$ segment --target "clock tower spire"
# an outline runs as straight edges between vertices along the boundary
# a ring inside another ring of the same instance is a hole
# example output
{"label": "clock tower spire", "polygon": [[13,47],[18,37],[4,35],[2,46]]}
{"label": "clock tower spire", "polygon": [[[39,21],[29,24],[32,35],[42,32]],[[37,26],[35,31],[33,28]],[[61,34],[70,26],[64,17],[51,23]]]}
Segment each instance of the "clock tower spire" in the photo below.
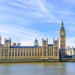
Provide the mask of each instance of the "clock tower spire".
{"label": "clock tower spire", "polygon": [[66,52],[66,33],[63,22],[62,21],[60,32],[60,53],[62,57],[64,57],[66,53],[65,50]]}

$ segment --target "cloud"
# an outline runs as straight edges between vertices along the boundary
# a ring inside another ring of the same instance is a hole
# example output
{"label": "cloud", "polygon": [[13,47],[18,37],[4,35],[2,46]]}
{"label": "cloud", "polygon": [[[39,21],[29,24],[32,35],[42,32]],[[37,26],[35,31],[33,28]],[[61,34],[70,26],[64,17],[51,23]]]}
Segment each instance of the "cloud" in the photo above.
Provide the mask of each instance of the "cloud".
{"label": "cloud", "polygon": [[[48,0],[0,0],[0,32],[3,37],[10,37],[15,41],[20,41],[23,45],[26,44],[24,45],[29,45],[33,44],[34,38],[35,40],[36,36],[41,43],[42,37],[48,38],[47,37],[51,39],[55,36],[56,39],[58,36],[59,31],[60,27],[59,29],[60,25],[59,27],[61,21],[64,20],[65,26],[67,30],[67,33],[71,35],[72,37],[73,39],[72,32],[74,32],[75,28],[74,29],[75,25],[74,27],[75,23],[75,20],[74,15],[75,17],[74,11],[75,13],[74,8],[74,4],[67,3],[71,1],[69,0],[58,1]],[[69,41],[69,37],[70,37],[71,40],[71,38],[69,35],[68,38]],[[72,0],[73,3],[74,0]],[[72,46],[74,44],[73,42]],[[70,42],[69,44],[71,45]]]}
{"label": "cloud", "polygon": [[69,10],[59,10],[55,12],[61,15],[67,16],[68,14],[68,16],[73,15],[75,15],[75,13]]}
{"label": "cloud", "polygon": [[[57,18],[53,15],[52,11],[53,11],[54,8],[55,6],[47,2],[46,0],[29,0],[29,1],[25,0],[22,1],[22,0],[17,0],[17,2],[14,2],[14,1],[13,2],[9,2],[9,4],[10,4],[14,6],[17,8],[18,7],[19,9],[23,9],[23,13],[25,9],[25,14],[24,15],[26,14],[27,17],[29,17],[29,19],[32,19],[32,20],[36,18],[36,19],[41,19],[39,21],[42,21],[42,22],[49,22],[50,21],[50,22],[55,22],[58,21],[56,20]],[[18,10],[18,9],[17,9]],[[43,20],[43,21],[42,20]]]}
{"label": "cloud", "polygon": [[66,41],[67,45],[67,46],[74,47],[75,47],[75,37],[71,37],[73,38],[67,38],[67,43]]}
{"label": "cloud", "polygon": [[73,25],[68,25],[68,27],[69,31],[74,32],[75,30],[75,26]]}
{"label": "cloud", "polygon": [[[45,33],[42,32],[42,33],[38,31],[32,29],[29,29],[29,28],[20,28],[19,26],[0,25],[0,34],[2,36],[3,39],[2,40],[3,40],[3,42],[2,43],[4,42],[4,38],[11,38],[12,39],[12,42],[21,42],[22,43],[22,45],[33,45],[33,42],[34,42],[35,38],[38,38],[39,39],[39,42],[41,46],[41,40],[42,40],[42,37],[45,37]],[[39,38],[39,37],[41,37]],[[30,40],[31,40],[31,41]],[[30,42],[29,42],[30,41]]]}

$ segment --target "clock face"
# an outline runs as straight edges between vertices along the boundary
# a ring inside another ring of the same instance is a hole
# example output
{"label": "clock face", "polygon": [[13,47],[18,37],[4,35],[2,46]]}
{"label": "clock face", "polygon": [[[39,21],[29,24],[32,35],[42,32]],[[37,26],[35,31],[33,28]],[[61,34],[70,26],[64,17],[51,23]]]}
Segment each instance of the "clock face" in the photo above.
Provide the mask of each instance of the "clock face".
{"label": "clock face", "polygon": [[64,35],[64,32],[62,32],[61,35]]}

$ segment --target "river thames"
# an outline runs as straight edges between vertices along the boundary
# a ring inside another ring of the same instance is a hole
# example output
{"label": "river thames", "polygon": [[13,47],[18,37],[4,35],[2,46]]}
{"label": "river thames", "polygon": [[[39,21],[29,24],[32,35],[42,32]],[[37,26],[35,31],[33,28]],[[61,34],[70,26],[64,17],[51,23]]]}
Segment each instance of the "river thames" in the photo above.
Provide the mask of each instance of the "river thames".
{"label": "river thames", "polygon": [[19,63],[21,64],[0,64],[0,75],[75,75],[75,63],[71,63],[70,62],[66,63],[38,63],[40,64],[36,63],[37,64],[33,63],[32,64],[30,63],[26,64],[28,63],[23,64]]}

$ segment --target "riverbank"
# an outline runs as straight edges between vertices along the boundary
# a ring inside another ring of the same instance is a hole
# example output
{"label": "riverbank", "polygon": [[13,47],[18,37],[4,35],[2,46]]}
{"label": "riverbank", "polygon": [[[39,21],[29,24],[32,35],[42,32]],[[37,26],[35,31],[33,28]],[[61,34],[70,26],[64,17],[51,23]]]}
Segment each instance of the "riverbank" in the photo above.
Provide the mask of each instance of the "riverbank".
{"label": "riverbank", "polygon": [[75,62],[75,59],[61,59],[63,60],[55,59],[0,59],[0,63],[36,63],[49,62]]}
{"label": "riverbank", "polygon": [[36,63],[43,62],[59,62],[59,59],[0,59],[0,63],[35,63],[38,62]]}

